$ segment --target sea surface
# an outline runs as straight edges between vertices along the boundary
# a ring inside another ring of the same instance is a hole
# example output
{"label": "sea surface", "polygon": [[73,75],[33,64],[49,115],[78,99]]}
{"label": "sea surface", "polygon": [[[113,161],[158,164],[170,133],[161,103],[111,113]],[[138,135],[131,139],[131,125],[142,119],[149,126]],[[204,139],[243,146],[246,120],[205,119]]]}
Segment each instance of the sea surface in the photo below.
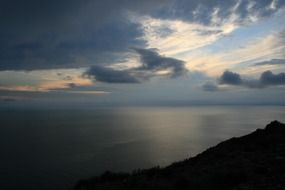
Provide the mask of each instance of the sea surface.
{"label": "sea surface", "polygon": [[258,128],[262,128],[272,120],[278,120],[285,123],[285,107],[279,106],[195,106],[191,107],[145,107],[109,108],[66,110],[0,110],[0,190],[24,189],[35,190],[44,190],[71,189],[77,180],[97,175],[107,170],[118,171],[131,171],[138,168],[147,168],[159,165],[163,166],[193,156],[214,145],[233,136],[240,136],[253,131]]}

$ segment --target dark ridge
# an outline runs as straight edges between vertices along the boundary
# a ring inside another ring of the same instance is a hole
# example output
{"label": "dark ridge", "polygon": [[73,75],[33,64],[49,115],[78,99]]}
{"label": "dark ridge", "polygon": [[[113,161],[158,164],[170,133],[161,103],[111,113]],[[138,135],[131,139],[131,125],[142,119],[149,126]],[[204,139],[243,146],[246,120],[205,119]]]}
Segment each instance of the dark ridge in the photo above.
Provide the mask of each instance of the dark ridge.
{"label": "dark ridge", "polygon": [[168,190],[190,189],[197,190],[285,190],[285,125],[277,121],[273,121],[263,129],[258,129],[252,133],[238,138],[232,138],[210,148],[198,155],[180,162],[174,163],[164,168],[155,167],[150,169],[136,170],[131,173],[118,173],[106,172],[100,176],[91,178],[86,180],[80,180],[73,189],[78,190],[155,190],[159,189]]}

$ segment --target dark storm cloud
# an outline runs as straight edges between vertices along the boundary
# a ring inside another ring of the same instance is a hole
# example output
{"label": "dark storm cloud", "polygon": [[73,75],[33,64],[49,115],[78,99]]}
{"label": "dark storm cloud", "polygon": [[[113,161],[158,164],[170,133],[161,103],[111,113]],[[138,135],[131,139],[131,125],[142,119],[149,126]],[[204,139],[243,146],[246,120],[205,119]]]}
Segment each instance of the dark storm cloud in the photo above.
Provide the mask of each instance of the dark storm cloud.
{"label": "dark storm cloud", "polygon": [[[6,26],[5,31],[13,31],[14,27],[23,29],[21,32],[26,31],[43,30],[56,31],[69,29],[71,27],[76,30],[75,26],[86,26],[84,22],[87,22],[89,29],[93,27],[99,27],[103,24],[111,20],[120,19],[123,14],[127,11],[142,12],[147,12],[161,7],[167,1],[163,0],[143,0],[145,1],[137,0],[128,1],[130,0],[86,0],[82,1],[74,0],[44,0],[40,1],[36,0],[29,0],[25,1],[17,0],[2,0],[0,5],[0,22]],[[52,24],[48,26],[47,24]]]}
{"label": "dark storm cloud", "polygon": [[219,81],[220,84],[226,84],[230,85],[243,86],[249,88],[263,88],[273,86],[281,85],[285,85],[285,73],[283,73],[275,74],[270,71],[266,71],[262,73],[259,79],[245,79],[241,77],[238,73],[234,73],[229,71],[225,71],[220,78]]}
{"label": "dark storm cloud", "polygon": [[271,60],[259,62],[254,64],[254,66],[269,65],[281,65],[285,64],[285,59],[271,59]]}
{"label": "dark storm cloud", "polygon": [[[2,43],[0,46],[0,70],[31,70],[38,69],[61,68],[67,68],[87,66],[96,63],[111,63],[114,59],[119,58],[119,53],[123,53],[129,50],[129,46],[144,46],[144,41],[137,39],[143,34],[138,24],[127,22],[121,20],[114,23],[113,22],[106,24],[102,28],[91,31],[86,31],[82,32],[82,36],[68,32],[65,37],[55,35],[55,39],[46,38],[34,39],[31,41],[17,42],[12,39],[10,41],[13,45],[4,48]],[[9,39],[5,41],[8,43]]]}
{"label": "dark storm cloud", "polygon": [[24,1],[18,0],[6,0],[0,2],[0,70],[29,70],[42,69],[65,68],[73,68],[87,66],[94,64],[107,64],[123,57],[125,52],[129,51],[129,47],[133,46],[144,47],[145,42],[139,39],[142,35],[141,26],[128,20],[127,15],[128,11],[132,11],[138,13],[151,11],[162,6],[164,1],[163,0],[153,1],[149,0],[143,1],[112,0],[98,1],[91,0],[81,1],[45,0],[41,1],[33,0]]}
{"label": "dark storm cloud", "polygon": [[99,66],[93,66],[89,68],[89,70],[84,74],[88,76],[88,77],[92,77],[95,78],[96,81],[110,83],[140,83],[138,82],[140,81],[130,74],[129,70],[117,70],[110,68]]}
{"label": "dark storm cloud", "polygon": [[141,66],[136,69],[136,70],[143,71],[149,71],[154,72],[164,70],[170,70],[170,76],[173,78],[181,76],[187,72],[184,61],[183,61],[169,57],[165,57],[160,55],[155,49],[148,49],[134,48],[134,49],[140,56],[140,60],[142,64]]}
{"label": "dark storm cloud", "polygon": [[[136,47],[145,48],[147,43],[140,38],[143,35],[141,25],[132,22],[127,18],[129,13],[133,12],[139,15],[150,15],[162,19],[172,19],[198,22],[206,24],[211,22],[211,16],[214,8],[219,8],[218,16],[222,18],[227,18],[232,12],[232,7],[238,2],[234,0],[225,1],[217,0],[210,1],[206,0],[143,0],[145,1],[137,0],[87,0],[83,1],[71,0],[67,1],[63,0],[1,0],[0,5],[0,70],[27,70],[84,67],[101,64],[109,64],[124,58],[124,53],[130,51],[129,47]],[[247,7],[251,1],[247,0],[241,0],[235,12],[241,21],[246,18],[251,14],[262,16],[267,16],[275,12],[285,4],[285,1],[276,1],[276,9],[268,9],[272,1],[266,0],[256,1],[250,13]],[[165,58],[160,58],[173,68],[173,77],[184,71],[180,64],[176,64],[177,60]],[[161,28],[161,36],[168,36],[172,31],[166,28]],[[155,53],[151,53],[156,60]],[[218,31],[207,31],[210,32],[220,32]]]}

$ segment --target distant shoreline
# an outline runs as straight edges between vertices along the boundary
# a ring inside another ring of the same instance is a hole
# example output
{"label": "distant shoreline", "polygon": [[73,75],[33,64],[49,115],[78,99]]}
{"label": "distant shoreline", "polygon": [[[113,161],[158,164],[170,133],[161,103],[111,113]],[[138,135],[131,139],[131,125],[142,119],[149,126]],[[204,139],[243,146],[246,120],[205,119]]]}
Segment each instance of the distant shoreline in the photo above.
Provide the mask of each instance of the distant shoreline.
{"label": "distant shoreline", "polygon": [[3,112],[10,111],[39,111],[37,110],[51,111],[55,110],[58,111],[62,111],[69,110],[67,111],[78,110],[97,110],[114,109],[135,108],[155,108],[159,107],[164,108],[177,108],[198,107],[271,107],[269,106],[276,107],[285,107],[285,104],[270,104],[272,103],[266,104],[214,104],[216,103],[210,104],[187,104],[183,103],[179,104],[153,104],[131,105],[97,105],[93,107],[79,106],[69,106],[65,105],[61,106],[55,105],[50,106],[44,105],[17,105],[13,104],[16,102],[3,102],[0,106],[0,111],[5,111]]}

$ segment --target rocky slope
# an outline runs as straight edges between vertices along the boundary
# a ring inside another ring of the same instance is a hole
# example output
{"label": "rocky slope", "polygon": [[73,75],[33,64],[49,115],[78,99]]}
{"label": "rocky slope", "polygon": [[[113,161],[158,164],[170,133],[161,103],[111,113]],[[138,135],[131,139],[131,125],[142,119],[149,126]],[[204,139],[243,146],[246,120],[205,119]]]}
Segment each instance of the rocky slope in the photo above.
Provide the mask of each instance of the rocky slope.
{"label": "rocky slope", "polygon": [[115,173],[107,172],[97,177],[79,181],[74,189],[77,190],[127,190],[151,190],[162,189],[169,190],[173,189],[216,190],[258,190],[262,189],[269,190],[285,190],[285,125],[276,121],[267,125],[265,129],[257,129],[254,133],[237,138],[232,138],[217,145],[192,158],[176,163],[164,168],[157,167],[144,170],[137,170],[130,174],[126,173]]}

